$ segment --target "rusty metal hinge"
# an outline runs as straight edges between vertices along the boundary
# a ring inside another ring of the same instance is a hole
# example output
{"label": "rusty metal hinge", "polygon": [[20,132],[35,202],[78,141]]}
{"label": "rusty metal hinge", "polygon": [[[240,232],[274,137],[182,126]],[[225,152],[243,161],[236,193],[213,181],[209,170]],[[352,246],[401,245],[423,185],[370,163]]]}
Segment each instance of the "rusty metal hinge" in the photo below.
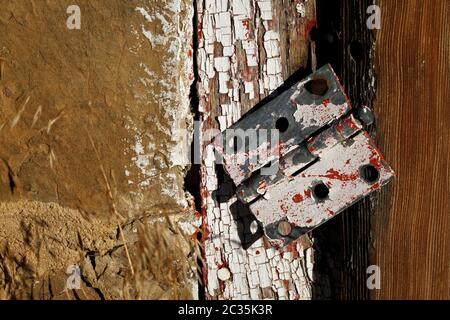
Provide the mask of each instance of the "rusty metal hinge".
{"label": "rusty metal hinge", "polygon": [[373,122],[373,115],[369,109],[364,107],[354,111],[350,102],[330,65],[326,65],[305,79],[295,84],[273,99],[256,110],[251,111],[240,120],[214,139],[213,143],[217,153],[216,157],[223,163],[225,170],[237,186],[236,198],[248,206],[258,221],[262,224],[264,231],[270,242],[276,245],[285,245],[330,219],[373,191],[379,189],[393,177],[394,173],[364,128]]}

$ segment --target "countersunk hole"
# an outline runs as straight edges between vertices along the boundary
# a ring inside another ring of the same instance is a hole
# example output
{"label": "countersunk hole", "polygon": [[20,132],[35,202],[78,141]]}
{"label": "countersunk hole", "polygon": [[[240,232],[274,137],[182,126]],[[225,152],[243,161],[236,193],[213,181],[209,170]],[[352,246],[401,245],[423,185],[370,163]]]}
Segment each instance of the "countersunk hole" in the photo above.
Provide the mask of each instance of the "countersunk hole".
{"label": "countersunk hole", "polygon": [[324,199],[328,198],[329,192],[329,188],[323,183],[317,183],[313,188],[313,195],[316,200],[324,200]]}
{"label": "countersunk hole", "polygon": [[361,61],[363,59],[364,55],[364,50],[362,44],[358,41],[355,40],[350,43],[350,53],[353,59],[357,62]]}
{"label": "countersunk hole", "polygon": [[380,174],[378,170],[372,165],[365,165],[360,168],[360,175],[362,179],[366,182],[370,184],[372,184],[378,181],[380,177]]}
{"label": "countersunk hole", "polygon": [[281,132],[282,133],[284,133],[289,127],[289,122],[287,118],[281,117],[283,118],[280,118],[276,121],[275,128]]}
{"label": "countersunk hole", "polygon": [[320,78],[316,78],[318,79],[313,79],[306,83],[305,86],[306,90],[312,94],[319,96],[322,96],[326,94],[329,88],[328,87],[328,83],[326,79]]}

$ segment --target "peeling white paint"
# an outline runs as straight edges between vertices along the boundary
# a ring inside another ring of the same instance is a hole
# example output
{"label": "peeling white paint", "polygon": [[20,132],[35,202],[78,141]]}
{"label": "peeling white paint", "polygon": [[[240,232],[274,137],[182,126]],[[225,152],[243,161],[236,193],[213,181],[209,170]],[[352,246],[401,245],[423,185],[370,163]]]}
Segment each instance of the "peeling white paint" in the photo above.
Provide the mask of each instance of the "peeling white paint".
{"label": "peeling white paint", "polygon": [[[139,0],[133,13],[139,17],[140,21],[130,26],[130,33],[136,40],[127,48],[131,54],[143,55],[143,51],[157,54],[161,64],[155,66],[148,62],[139,62],[136,67],[141,70],[141,74],[134,83],[129,83],[138,105],[143,108],[143,112],[149,120],[145,119],[146,126],[151,126],[152,130],[147,130],[138,123],[139,119],[125,118],[125,128],[131,132],[134,137],[134,141],[130,141],[130,149],[126,153],[134,163],[134,167],[127,167],[125,173],[129,185],[138,185],[142,191],[147,190],[156,180],[162,187],[161,194],[174,198],[183,208],[188,206],[183,188],[183,183],[175,173],[162,173],[161,168],[156,168],[155,161],[167,168],[181,167],[186,168],[189,163],[188,155],[190,147],[192,120],[189,97],[193,76],[192,42],[193,28],[193,8],[192,3],[178,0],[161,0],[160,5],[155,6],[151,0]],[[152,129],[159,131],[158,135],[165,135],[170,141],[164,146],[153,144]],[[138,200],[144,194],[138,191],[132,191]],[[158,150],[164,148],[163,158],[159,159]],[[158,112],[159,120],[152,116],[152,112]],[[124,106],[128,109],[137,106]],[[166,121],[160,121],[161,115]]]}
{"label": "peeling white paint", "polygon": [[[201,99],[200,111],[204,112],[205,122],[209,115],[208,108],[218,108],[220,112],[216,119],[222,132],[241,117],[241,95],[245,95],[249,100],[260,99],[281,85],[283,81],[280,51],[280,38],[276,24],[272,23],[273,15],[273,3],[269,0],[205,0],[204,5],[199,7],[201,36],[199,40],[198,59],[200,83],[199,94]],[[226,203],[217,203],[211,195],[218,187],[216,173],[214,169],[215,163],[213,147],[209,145],[205,147],[203,185],[208,194],[203,200],[206,208],[205,219],[210,236],[205,242],[207,273],[207,290],[210,295],[225,299],[311,299],[310,279],[307,274],[312,272],[312,264],[305,261],[304,249],[299,245],[291,251],[287,249],[276,249],[266,245],[261,238],[247,251],[242,248],[237,225],[229,209],[235,198]],[[211,83],[217,83],[215,90],[224,97],[225,104],[209,106]],[[218,273],[223,262],[232,274],[229,280],[220,281]],[[263,24],[264,32],[259,35],[253,24],[256,21]],[[223,47],[222,53],[214,51],[215,43],[220,43]],[[241,55],[236,55],[240,47],[244,54],[244,61],[239,61]],[[245,74],[239,67],[243,62],[248,68]],[[279,264],[283,270],[281,274],[275,269]],[[258,46],[257,39],[262,40],[263,47]],[[260,55],[263,49],[266,55]]]}

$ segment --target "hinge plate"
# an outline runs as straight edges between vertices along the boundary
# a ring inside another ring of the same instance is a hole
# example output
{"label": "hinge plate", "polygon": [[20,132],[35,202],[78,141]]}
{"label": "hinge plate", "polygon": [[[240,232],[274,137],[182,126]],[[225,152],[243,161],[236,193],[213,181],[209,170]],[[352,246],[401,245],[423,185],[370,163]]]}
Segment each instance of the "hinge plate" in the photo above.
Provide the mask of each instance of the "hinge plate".
{"label": "hinge plate", "polygon": [[387,163],[360,121],[366,124],[373,117],[367,108],[359,110],[358,119],[352,114],[352,106],[331,66],[326,65],[305,79],[295,84],[272,100],[256,110],[252,111],[216,138],[213,143],[219,158],[222,162],[226,171],[237,186],[236,196],[243,204],[247,204],[256,218],[263,226],[265,234],[272,243],[278,245],[285,245],[330,219],[373,191],[379,189],[393,177],[394,173]]}

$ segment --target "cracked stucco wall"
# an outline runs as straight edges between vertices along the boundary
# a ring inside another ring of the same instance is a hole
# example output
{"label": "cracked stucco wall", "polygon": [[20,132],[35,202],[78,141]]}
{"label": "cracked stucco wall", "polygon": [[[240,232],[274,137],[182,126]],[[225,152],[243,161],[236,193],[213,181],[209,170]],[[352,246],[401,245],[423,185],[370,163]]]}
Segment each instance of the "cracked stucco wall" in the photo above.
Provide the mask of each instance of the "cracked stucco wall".
{"label": "cracked stucco wall", "polygon": [[[101,298],[122,298],[120,290],[101,283],[115,277],[114,287],[124,280],[130,268],[117,228],[120,223],[131,251],[138,250],[137,222],[144,217],[157,218],[167,214],[190,225],[191,200],[183,190],[183,179],[188,166],[187,154],[189,149],[192,120],[188,95],[192,81],[192,2],[183,0],[141,0],[16,1],[0,0],[0,111],[0,213],[2,261],[6,263],[5,257],[22,257],[22,265],[31,266],[33,277],[40,276],[52,281],[52,275],[64,273],[68,264],[90,265],[81,270],[91,288],[102,288]],[[66,25],[68,6],[79,5],[81,12],[81,29],[69,30]],[[8,268],[4,264],[0,271],[3,285]],[[180,251],[180,257],[189,249],[187,244]],[[53,287],[61,287],[62,275]],[[39,231],[39,226],[45,226],[47,231]]]}

